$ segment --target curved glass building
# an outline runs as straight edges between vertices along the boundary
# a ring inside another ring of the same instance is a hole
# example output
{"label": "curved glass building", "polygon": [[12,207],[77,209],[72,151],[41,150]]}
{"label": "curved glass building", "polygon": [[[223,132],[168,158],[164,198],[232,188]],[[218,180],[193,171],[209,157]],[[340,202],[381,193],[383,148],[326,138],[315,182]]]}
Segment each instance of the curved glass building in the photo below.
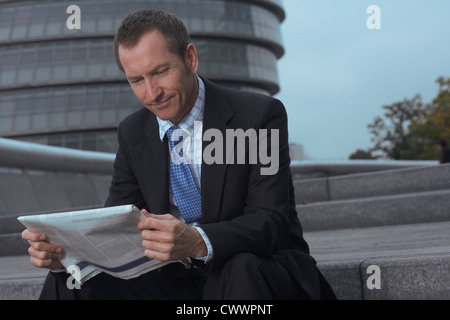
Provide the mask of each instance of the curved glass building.
{"label": "curved glass building", "polygon": [[[125,15],[130,12],[142,8],[154,8],[172,12],[184,21],[197,48],[200,64],[200,74],[217,83],[245,90],[251,90],[273,95],[279,91],[276,62],[284,53],[279,26],[286,17],[280,0],[146,0],[58,1],[43,0],[35,1],[10,1],[0,0],[0,136],[57,146],[95,151],[116,152],[116,129],[119,122],[128,114],[142,107],[133,94],[125,77],[117,67],[114,59],[112,45],[115,32]],[[66,23],[73,13],[66,10],[72,3],[80,7],[80,29],[69,29]]]}

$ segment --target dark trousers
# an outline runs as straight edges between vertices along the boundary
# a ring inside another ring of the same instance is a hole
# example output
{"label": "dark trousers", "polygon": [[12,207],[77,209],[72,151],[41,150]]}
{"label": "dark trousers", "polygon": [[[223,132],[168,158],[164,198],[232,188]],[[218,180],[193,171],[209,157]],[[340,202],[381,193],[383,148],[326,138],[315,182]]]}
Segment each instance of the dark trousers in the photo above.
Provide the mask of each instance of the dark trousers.
{"label": "dark trousers", "polygon": [[221,267],[207,274],[194,267],[187,269],[179,263],[170,264],[160,269],[152,271],[133,279],[124,280],[102,273],[85,282],[80,289],[68,289],[66,282],[70,274],[49,272],[39,299],[45,300],[49,299],[74,300],[83,299],[116,300],[134,299],[167,300],[221,300],[225,299],[232,300],[302,299],[307,298],[302,289],[296,285],[287,271],[276,261],[268,258],[264,259],[248,253],[241,253],[232,257]]}

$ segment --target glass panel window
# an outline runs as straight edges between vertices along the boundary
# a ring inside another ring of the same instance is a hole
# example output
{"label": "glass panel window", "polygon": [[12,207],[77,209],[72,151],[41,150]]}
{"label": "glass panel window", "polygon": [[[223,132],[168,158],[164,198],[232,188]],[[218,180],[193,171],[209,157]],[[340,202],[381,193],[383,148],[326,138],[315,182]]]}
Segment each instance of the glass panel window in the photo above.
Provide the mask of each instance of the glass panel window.
{"label": "glass panel window", "polygon": [[34,129],[42,129],[47,128],[48,125],[47,120],[47,114],[36,114],[32,116],[32,121],[31,128]]}
{"label": "glass panel window", "polygon": [[50,109],[49,106],[49,101],[47,92],[43,92],[45,93],[37,93],[34,98],[35,102],[35,111],[38,112],[45,112]]}
{"label": "glass panel window", "polygon": [[53,80],[67,80],[68,78],[68,66],[56,66],[53,70]]}
{"label": "glass panel window", "polygon": [[48,144],[52,146],[63,146],[63,143],[62,136],[58,135],[52,135],[48,137]]}
{"label": "glass panel window", "polygon": [[77,126],[81,126],[82,122],[82,113],[80,112],[69,112],[67,115],[67,125],[71,127]]}
{"label": "glass panel window", "polygon": [[4,133],[12,131],[12,124],[13,122],[11,117],[7,117],[1,116],[0,119],[0,132],[2,132]]}
{"label": "glass panel window", "polygon": [[64,145],[66,148],[79,149],[80,145],[80,143],[79,134],[67,134],[65,137],[65,141]]}
{"label": "glass panel window", "polygon": [[95,134],[93,133],[88,133],[90,132],[82,134],[82,142],[81,149],[91,151],[95,151],[96,149],[96,145]]}
{"label": "glass panel window", "polygon": [[66,109],[67,107],[67,102],[65,93],[58,93],[60,92],[53,94],[51,102],[51,109],[53,110],[57,110]]}
{"label": "glass panel window", "polygon": [[49,81],[50,79],[50,73],[51,69],[49,67],[45,66],[43,67],[37,67],[35,70],[35,80],[38,81]]}
{"label": "glass panel window", "polygon": [[14,120],[14,130],[21,131],[29,130],[30,126],[30,119],[31,119],[30,115],[18,115],[20,116],[16,116]]}
{"label": "glass panel window", "polygon": [[0,116],[12,114],[14,110],[14,101],[12,96],[6,96],[6,95],[2,97],[0,95]]}
{"label": "glass panel window", "polygon": [[65,127],[65,114],[63,113],[57,113],[53,112],[49,114],[49,123],[50,127],[55,128],[60,128]]}
{"label": "glass panel window", "polygon": [[[62,26],[62,23],[60,22],[49,22],[47,25],[46,31],[46,35],[49,36],[53,36],[60,35]],[[64,18],[64,26],[65,28],[65,23],[66,21]]]}
{"label": "glass panel window", "polygon": [[4,71],[0,72],[0,85],[5,86],[11,85],[15,83],[16,71],[14,70],[10,71]]}
{"label": "glass panel window", "polygon": [[81,89],[71,89],[69,97],[69,106],[70,110],[78,109],[83,107],[83,90]]}
{"label": "glass panel window", "polygon": [[12,33],[11,38],[14,39],[21,39],[25,37],[26,35],[27,25],[26,24],[24,25],[13,26],[15,27],[12,29]]}
{"label": "glass panel window", "polygon": [[52,52],[51,48],[43,46],[44,47],[39,48],[37,58],[37,63],[40,64],[47,64],[52,62]]}
{"label": "glass panel window", "polygon": [[33,78],[34,70],[30,68],[26,68],[28,69],[23,69],[18,71],[18,76],[17,80],[18,84],[27,84],[31,82]]}

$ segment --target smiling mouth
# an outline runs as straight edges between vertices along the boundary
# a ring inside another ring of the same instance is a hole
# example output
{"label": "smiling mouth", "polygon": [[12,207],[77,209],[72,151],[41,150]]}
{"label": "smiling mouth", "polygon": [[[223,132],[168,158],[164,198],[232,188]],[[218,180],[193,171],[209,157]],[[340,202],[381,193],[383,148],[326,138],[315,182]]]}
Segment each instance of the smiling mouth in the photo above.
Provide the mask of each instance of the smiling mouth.
{"label": "smiling mouth", "polygon": [[161,106],[165,104],[174,97],[172,96],[170,97],[165,100],[161,102],[156,103],[152,103],[149,105],[154,106]]}

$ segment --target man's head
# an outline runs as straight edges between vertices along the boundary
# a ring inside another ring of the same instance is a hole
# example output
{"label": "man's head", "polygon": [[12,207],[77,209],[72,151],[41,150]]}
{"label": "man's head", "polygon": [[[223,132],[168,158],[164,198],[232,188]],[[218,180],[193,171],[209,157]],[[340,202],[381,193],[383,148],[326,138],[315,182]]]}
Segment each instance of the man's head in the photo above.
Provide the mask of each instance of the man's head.
{"label": "man's head", "polygon": [[143,105],[161,119],[171,121],[177,125],[189,112],[197,96],[198,89],[196,77],[198,70],[198,62],[195,46],[190,42],[190,38],[185,26],[180,19],[168,13],[156,10],[147,10],[143,9],[132,13],[125,17],[116,34],[114,42],[114,51],[116,60],[119,67],[125,74],[135,94]]}

